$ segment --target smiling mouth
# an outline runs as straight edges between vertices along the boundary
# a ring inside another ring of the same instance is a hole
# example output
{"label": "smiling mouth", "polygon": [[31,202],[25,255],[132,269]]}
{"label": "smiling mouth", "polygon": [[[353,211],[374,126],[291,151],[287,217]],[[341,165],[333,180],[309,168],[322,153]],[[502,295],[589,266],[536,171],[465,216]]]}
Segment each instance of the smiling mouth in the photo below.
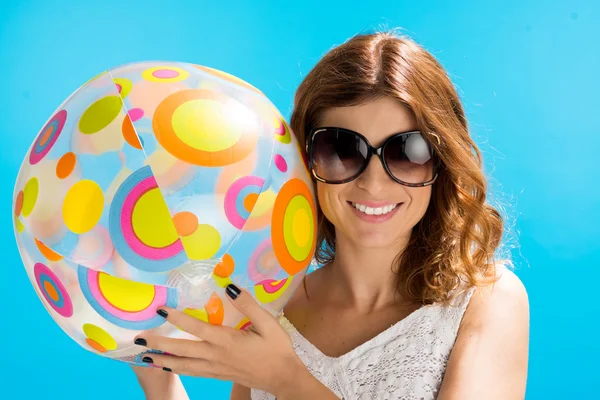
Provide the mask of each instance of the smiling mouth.
{"label": "smiling mouth", "polygon": [[352,202],[348,202],[350,205],[360,212],[366,215],[374,215],[376,216],[389,214],[398,207],[401,203],[391,204],[379,207],[371,207],[358,203]]}

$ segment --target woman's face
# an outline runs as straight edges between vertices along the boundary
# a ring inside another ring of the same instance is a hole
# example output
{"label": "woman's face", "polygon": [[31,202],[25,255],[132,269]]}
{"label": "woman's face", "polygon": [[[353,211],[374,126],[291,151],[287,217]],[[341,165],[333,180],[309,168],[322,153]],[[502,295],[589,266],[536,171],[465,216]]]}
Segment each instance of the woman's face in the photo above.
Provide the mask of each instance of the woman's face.
{"label": "woman's face", "polygon": [[[335,227],[337,240],[344,238],[363,248],[382,248],[402,245],[408,241],[412,229],[423,217],[428,207],[431,196],[431,186],[419,187],[406,187],[396,182],[386,173],[379,157],[373,156],[364,172],[357,178],[349,183],[333,185],[317,182],[317,192],[319,204],[325,216]],[[394,134],[418,129],[414,115],[407,107],[392,99],[384,97],[361,105],[329,109],[323,115],[320,125],[343,128],[358,132],[365,136],[373,147],[380,147],[389,136]]]}

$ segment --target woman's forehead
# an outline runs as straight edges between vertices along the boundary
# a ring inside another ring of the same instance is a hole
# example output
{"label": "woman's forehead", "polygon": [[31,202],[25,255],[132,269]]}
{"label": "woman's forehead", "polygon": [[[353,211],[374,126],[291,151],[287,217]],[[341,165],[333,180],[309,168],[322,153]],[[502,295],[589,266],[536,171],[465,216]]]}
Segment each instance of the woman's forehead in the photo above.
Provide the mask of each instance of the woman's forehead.
{"label": "woman's forehead", "polygon": [[415,116],[409,108],[398,101],[388,98],[381,98],[379,99],[352,106],[331,108],[325,111],[319,121],[321,126],[334,126],[359,132],[368,138],[370,142],[375,145],[395,133],[418,129]]}

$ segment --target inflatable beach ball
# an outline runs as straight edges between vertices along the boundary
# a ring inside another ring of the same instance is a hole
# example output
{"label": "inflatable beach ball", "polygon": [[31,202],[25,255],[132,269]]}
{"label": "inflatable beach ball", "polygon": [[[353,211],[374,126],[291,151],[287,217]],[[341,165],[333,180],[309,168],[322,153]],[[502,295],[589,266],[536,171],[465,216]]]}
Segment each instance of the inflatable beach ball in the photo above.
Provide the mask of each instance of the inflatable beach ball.
{"label": "inflatable beach ball", "polygon": [[91,352],[138,365],[145,349],[131,342],[140,331],[154,330],[159,334],[180,337],[187,335],[156,314],[156,309],[163,305],[177,308],[208,323],[244,329],[251,323],[226,300],[224,289],[230,282],[248,290],[273,316],[279,313],[304,277],[315,251],[316,210],[310,176],[296,140],[277,108],[257,88],[227,73],[199,65],[167,62],[142,62],[110,69],[84,84],[59,107],[40,130],[24,160],[16,182],[13,203],[15,236],[26,270],[36,292],[53,319],[72,339]]}

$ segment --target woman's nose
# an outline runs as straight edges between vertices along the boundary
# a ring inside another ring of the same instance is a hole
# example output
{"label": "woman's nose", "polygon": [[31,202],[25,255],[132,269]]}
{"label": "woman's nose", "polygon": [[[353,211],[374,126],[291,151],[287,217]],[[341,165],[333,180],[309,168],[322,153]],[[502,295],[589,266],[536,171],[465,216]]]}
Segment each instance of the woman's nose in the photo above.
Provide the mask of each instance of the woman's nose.
{"label": "woman's nose", "polygon": [[357,179],[357,186],[367,191],[372,194],[376,194],[385,189],[385,187],[391,183],[395,183],[387,173],[383,165],[382,160],[378,154],[373,154],[366,168],[363,172]]}

